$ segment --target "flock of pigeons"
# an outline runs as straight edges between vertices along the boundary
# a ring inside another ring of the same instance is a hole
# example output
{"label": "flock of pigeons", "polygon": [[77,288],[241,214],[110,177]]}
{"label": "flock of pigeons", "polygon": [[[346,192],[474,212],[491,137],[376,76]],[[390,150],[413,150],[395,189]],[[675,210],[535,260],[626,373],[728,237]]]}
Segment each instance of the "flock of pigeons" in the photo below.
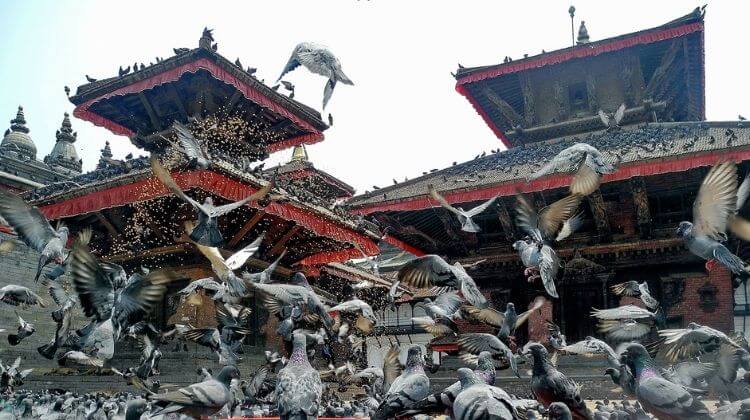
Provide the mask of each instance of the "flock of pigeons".
{"label": "flock of pigeons", "polygon": [[[143,399],[126,394],[111,396],[16,392],[29,372],[20,369],[20,359],[10,366],[0,365],[0,383],[6,404],[0,418],[25,418],[31,414],[46,418],[168,418],[225,415],[262,416],[277,415],[284,419],[315,418],[319,416],[368,416],[376,420],[409,416],[417,418],[447,413],[460,420],[535,418],[546,416],[553,419],[632,418],[740,418],[749,414],[750,358],[747,341],[695,323],[683,329],[664,329],[665,311],[644,283],[628,282],[612,287],[615,294],[640,298],[645,307],[630,305],[591,311],[606,342],[592,337],[569,345],[558,327],[549,321],[549,348],[537,342],[516,343],[515,332],[548,298],[541,295],[521,314],[510,301],[502,311],[492,308],[464,265],[450,264],[435,254],[415,258],[402,267],[386,298],[394,305],[402,288],[431,289],[437,297],[420,302],[426,314],[412,321],[434,337],[455,336],[466,368],[459,369],[456,383],[435,392],[426,373],[436,368],[421,346],[409,346],[404,359],[398,346],[392,345],[380,367],[367,367],[362,349],[365,338],[373,333],[377,320],[373,307],[359,296],[374,285],[366,281],[347,288],[335,303],[320,295],[301,273],[295,273],[287,283],[274,281],[272,275],[283,254],[261,272],[240,271],[263,244],[263,235],[230,256],[221,252],[224,240],[218,228],[218,219],[247,203],[272,200],[273,179],[241,201],[217,206],[207,197],[201,204],[180,189],[160,155],[152,154],[151,167],[157,181],[194,209],[196,221],[185,223],[186,236],[209,261],[215,276],[193,281],[179,293],[186,299],[201,290],[214,297],[217,328],[198,328],[177,324],[160,331],[147,319],[177,275],[168,268],[150,270],[144,267],[128,273],[119,265],[101,260],[90,247],[92,231],[85,229],[73,237],[67,227],[54,228],[40,211],[9,191],[0,191],[0,217],[28,247],[39,253],[37,276],[55,304],[49,314],[57,329],[46,345],[37,348],[39,354],[64,366],[82,366],[94,372],[111,372],[139,389]],[[530,177],[528,181],[556,172],[574,172],[569,195],[538,211],[523,195],[518,197],[516,225],[527,235],[514,243],[530,282],[541,281],[549,297],[558,298],[555,282],[561,264],[553,247],[581,227],[582,219],[577,210],[583,198],[597,189],[603,176],[617,170],[591,145],[576,144],[560,153]],[[735,273],[748,273],[748,267],[722,243],[730,231],[742,239],[750,238],[749,223],[738,215],[750,189],[747,179],[739,184],[736,164],[722,161],[708,171],[695,201],[692,222],[681,222],[677,231],[691,252],[709,262],[722,264]],[[589,408],[578,385],[555,367],[560,353],[604,356],[610,365],[604,373],[638,404],[611,408],[604,403]],[[192,341],[213,351],[222,367],[216,374],[201,369],[201,380],[185,388],[169,389],[158,382],[163,343]],[[242,299],[254,293],[278,322],[277,334],[285,341],[284,357],[267,351],[266,362],[242,380],[241,340],[248,335],[251,309],[242,305]],[[530,382],[533,399],[517,398],[496,385],[496,368],[510,368],[520,379],[523,363],[531,363]],[[47,306],[46,300],[27,287],[10,284],[0,287],[0,302],[17,307]],[[177,142],[172,145],[184,154],[189,165],[211,166],[210,157],[184,127],[176,127]],[[496,198],[470,210],[453,207],[431,186],[428,194],[456,215],[464,231],[478,232],[480,228],[471,218],[490,207]],[[116,369],[116,342],[135,339],[143,351],[138,366]],[[18,332],[8,336],[9,345],[19,345],[36,330],[19,316]],[[462,333],[455,322],[459,319],[492,327],[496,333]],[[711,414],[701,398],[709,392],[731,401]],[[284,72],[306,62],[310,46],[298,45]],[[337,392],[352,387],[365,392],[359,398],[344,400]],[[349,81],[341,72],[332,72],[326,91],[328,98],[336,80]],[[86,321],[74,327],[74,313],[80,309]],[[333,346],[344,348],[344,354],[334,354]],[[8,243],[0,243],[0,250],[8,250]]]}

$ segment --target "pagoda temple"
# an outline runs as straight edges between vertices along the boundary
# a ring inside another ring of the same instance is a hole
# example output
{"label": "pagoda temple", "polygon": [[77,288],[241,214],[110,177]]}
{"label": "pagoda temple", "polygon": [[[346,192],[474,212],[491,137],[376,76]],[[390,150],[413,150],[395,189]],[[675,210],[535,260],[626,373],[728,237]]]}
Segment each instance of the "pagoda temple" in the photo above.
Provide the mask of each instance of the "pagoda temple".
{"label": "pagoda temple", "polygon": [[[524,192],[539,209],[565,196],[572,176],[558,173],[529,182],[524,179],[564,148],[580,141],[598,148],[618,170],[604,177],[600,189],[585,199],[580,208],[585,217],[584,227],[556,249],[565,265],[556,278],[560,299],[553,299],[529,323],[527,334],[537,340],[546,340],[545,317],[560,324],[570,343],[596,333],[590,308],[609,308],[622,303],[609,290],[610,285],[629,280],[647,281],[653,295],[667,307],[669,326],[684,326],[693,321],[727,331],[733,330],[733,289],[742,281],[720,266],[706,272],[703,261],[689,253],[676,233],[678,222],[692,219],[692,204],[700,184],[712,164],[729,159],[738,162],[742,176],[750,171],[750,130],[743,121],[705,122],[704,21],[700,9],[661,26],[593,42],[583,24],[575,46],[488,66],[459,68],[455,75],[457,92],[463,96],[506,148],[405,182],[353,197],[348,203],[350,210],[387,229],[391,237],[410,247],[413,253],[435,253],[465,264],[479,262],[471,274],[496,308],[505,308],[505,302],[513,301],[519,309],[544,292],[540,283],[527,283],[519,256],[510,245],[523,236],[515,226],[514,195]],[[493,208],[474,218],[481,228],[479,233],[462,232],[457,219],[427,194],[431,184],[452,204],[468,209],[490,198],[500,196]],[[611,116],[624,103],[626,108],[619,126],[605,125],[599,111]],[[750,255],[748,245],[733,239],[727,245],[746,261]]]}

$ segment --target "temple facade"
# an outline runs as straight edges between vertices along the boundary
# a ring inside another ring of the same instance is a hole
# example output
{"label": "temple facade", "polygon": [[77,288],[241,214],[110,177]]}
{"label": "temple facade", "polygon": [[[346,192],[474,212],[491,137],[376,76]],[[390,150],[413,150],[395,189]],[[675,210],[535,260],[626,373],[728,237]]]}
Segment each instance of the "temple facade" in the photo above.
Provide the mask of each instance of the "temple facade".
{"label": "temple facade", "polygon": [[[590,309],[614,307],[622,302],[609,291],[610,285],[629,280],[647,281],[651,290],[667,309],[669,326],[684,326],[693,321],[727,331],[735,329],[733,290],[743,281],[718,265],[708,272],[701,260],[689,253],[675,232],[680,220],[692,220],[692,204],[699,186],[710,166],[725,159],[738,162],[742,176],[750,171],[750,131],[742,121],[717,122],[705,120],[703,14],[698,10],[661,26],[594,42],[582,26],[576,46],[488,66],[459,68],[456,73],[456,91],[464,97],[508,150],[498,150],[429,174],[352,198],[348,203],[350,210],[390,231],[390,241],[416,254],[434,253],[465,264],[478,263],[472,275],[494,306],[502,309],[509,300],[522,308],[544,292],[541,284],[527,282],[521,261],[510,245],[523,236],[515,226],[514,195],[524,193],[539,209],[565,196],[572,176],[558,173],[529,182],[525,178],[564,148],[581,141],[596,147],[619,170],[604,177],[601,187],[580,205],[585,219],[582,229],[556,247],[564,263],[556,282],[561,299],[551,299],[521,334],[542,341],[546,339],[545,318],[560,324],[570,343],[596,333]],[[495,206],[474,219],[482,229],[478,234],[463,232],[454,216],[429,197],[428,188],[432,184],[453,205],[468,209],[498,195]],[[748,245],[731,238],[728,246],[746,260],[750,257]],[[614,112],[624,103],[625,111],[619,123],[614,123]]]}

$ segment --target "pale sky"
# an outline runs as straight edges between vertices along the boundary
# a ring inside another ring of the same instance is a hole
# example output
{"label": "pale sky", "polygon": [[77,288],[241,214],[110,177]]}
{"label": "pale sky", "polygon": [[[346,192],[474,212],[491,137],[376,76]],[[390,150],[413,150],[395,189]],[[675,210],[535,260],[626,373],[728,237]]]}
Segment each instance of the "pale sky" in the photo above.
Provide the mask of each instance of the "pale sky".
{"label": "pale sky", "polygon": [[[307,149],[315,165],[354,186],[359,192],[392,183],[391,179],[413,178],[430,169],[446,167],[453,161],[463,161],[502,145],[465,99],[455,91],[451,74],[459,64],[474,66],[500,63],[505,55],[517,58],[570,45],[569,1],[485,1],[323,0],[209,1],[1,1],[0,30],[3,40],[0,58],[0,130],[4,131],[21,103],[41,160],[51,149],[64,112],[73,112],[62,88],[67,85],[74,89],[85,82],[84,74],[100,79],[116,75],[118,67],[172,55],[172,47],[196,47],[204,25],[213,28],[220,53],[232,61],[239,56],[244,66],[258,67],[257,76],[270,84],[276,79],[297,42],[308,41],[327,45],[339,58],[346,74],[355,82],[355,86],[338,85],[323,117],[332,112],[335,125],[325,132],[325,141]],[[747,45],[749,34],[750,1],[714,1],[708,6],[705,31],[707,116],[708,120],[735,120],[740,113],[750,118]],[[584,19],[592,41],[662,24],[687,13],[705,1],[575,1],[577,26]],[[76,145],[87,170],[93,169],[106,139],[111,142],[116,159],[138,151],[127,139],[75,118],[72,124],[79,134]],[[319,110],[326,80],[300,67],[285,78],[297,85],[296,99]],[[273,155],[267,165],[289,159],[290,150]]]}

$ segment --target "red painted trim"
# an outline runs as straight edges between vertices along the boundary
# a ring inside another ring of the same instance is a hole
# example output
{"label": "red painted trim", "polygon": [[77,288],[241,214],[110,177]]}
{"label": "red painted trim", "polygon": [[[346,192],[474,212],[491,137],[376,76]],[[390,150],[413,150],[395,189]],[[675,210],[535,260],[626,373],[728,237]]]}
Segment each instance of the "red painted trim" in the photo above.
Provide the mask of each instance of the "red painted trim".
{"label": "red painted trim", "polygon": [[638,45],[653,43],[683,36],[698,31],[702,31],[704,27],[703,22],[695,22],[677,27],[636,34],[630,37],[586,45],[586,44],[563,50],[549,53],[515,62],[501,64],[491,68],[462,77],[457,83],[461,85],[516,72],[537,68],[553,64],[558,64],[573,59],[589,57],[620,50]]}
{"label": "red painted trim", "polygon": [[[750,160],[750,149],[741,150],[713,152],[699,155],[694,155],[671,160],[659,160],[640,162],[620,167],[615,173],[603,176],[602,183],[619,181],[639,176],[654,175],[685,171],[703,166],[709,166],[724,160],[742,161]],[[528,183],[524,180],[518,180],[508,183],[493,185],[473,190],[461,190],[441,193],[449,203],[461,203],[488,199],[498,195],[503,196],[515,195],[519,192],[533,192],[569,186],[573,174],[556,174],[541,178]],[[435,202],[428,196],[418,196],[395,202],[385,203],[350,210],[355,214],[367,214],[383,211],[401,211],[418,210],[435,207]]]}
{"label": "red painted trim", "polygon": [[475,99],[464,85],[458,84],[456,86],[456,90],[467,99],[475,110],[481,117],[493,132],[507,148],[511,148],[512,146],[510,142],[504,134],[487,113],[476,101]]}
{"label": "red painted trim", "polygon": [[[362,254],[355,248],[350,248],[337,251],[326,251],[308,256],[296,262],[295,264],[306,266],[317,266],[326,264],[332,262],[342,262],[357,258],[361,258]],[[379,254],[379,250],[375,244],[377,251],[374,252],[366,250],[364,251],[370,256]]]}
{"label": "red painted trim", "polygon": [[[553,52],[539,56],[514,62],[501,64],[486,70],[468,75],[457,81],[456,90],[462,95],[467,98],[476,111],[495,134],[507,147],[511,146],[504,134],[495,124],[464,85],[499,76],[561,63],[569,60],[594,56],[619,50],[642,44],[647,44],[675,38],[699,31],[701,32],[700,47],[703,51],[703,22],[696,22],[682,26],[651,32],[637,34],[631,37],[604,42],[600,44],[579,46],[557,52]],[[703,95],[702,102],[703,113],[705,114],[705,95]],[[705,70],[702,76],[705,80]],[[702,67],[705,69],[705,62]]]}
{"label": "red painted trim", "polygon": [[426,255],[426,253],[420,249],[413,246],[397,238],[390,235],[386,235],[383,240],[384,241],[403,250],[412,254],[418,257]]}
{"label": "red painted trim", "polygon": [[458,346],[455,342],[450,344],[445,344],[431,345],[430,348],[433,351],[450,353],[459,351]]}
{"label": "red painted trim", "polygon": [[248,99],[292,121],[301,128],[310,132],[309,134],[285,140],[269,146],[270,153],[302,143],[310,144],[323,140],[323,134],[306,121],[272,100],[251,86],[245,83],[207,58],[200,58],[194,61],[120,88],[98,97],[89,100],[77,106],[73,112],[74,116],[110,130],[115,134],[127,136],[133,136],[133,131],[90,110],[91,106],[96,102],[116,96],[136,93],[153,88],[160,85],[176,81],[186,73],[195,73],[200,70],[206,70],[216,79],[234,86]]}
{"label": "red painted trim", "polygon": [[[117,186],[43,206],[39,209],[48,219],[53,220],[152,199],[158,197],[171,195],[170,191],[156,178],[152,177],[125,185]],[[367,237],[347,227],[325,219],[309,210],[286,203],[273,202],[263,208],[265,212],[296,223],[314,232],[318,235],[334,239],[341,242],[356,243],[369,255],[376,255],[379,251],[377,244]],[[204,170],[200,171],[175,172],[171,175],[183,190],[198,188],[232,201],[241,200],[259,189],[215,172]],[[258,208],[256,203],[249,203],[249,207]]]}

